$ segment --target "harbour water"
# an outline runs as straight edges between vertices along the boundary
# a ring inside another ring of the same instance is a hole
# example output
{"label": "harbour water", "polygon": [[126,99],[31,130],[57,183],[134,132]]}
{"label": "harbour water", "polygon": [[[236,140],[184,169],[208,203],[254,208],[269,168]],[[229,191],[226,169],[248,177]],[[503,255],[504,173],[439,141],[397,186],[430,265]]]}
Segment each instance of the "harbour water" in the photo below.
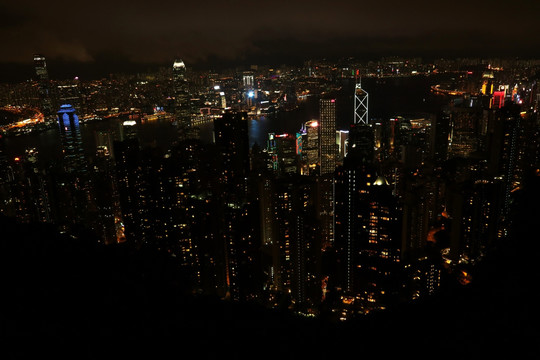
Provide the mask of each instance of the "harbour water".
{"label": "harbour water", "polygon": [[[367,78],[362,80],[362,86],[369,94],[369,117],[375,121],[402,115],[434,112],[446,99],[430,94],[430,86],[440,80],[433,76],[415,76],[411,77],[378,79],[374,78]],[[250,120],[248,125],[250,145],[257,143],[261,146],[266,146],[267,133],[294,133],[298,131],[303,123],[309,120],[318,118],[318,97],[312,96],[299,103],[298,108],[290,111],[280,111]],[[36,148],[40,155],[40,162],[47,164],[61,156],[60,136],[58,129],[54,128],[43,132],[6,138],[6,154],[13,157],[22,155],[27,148]],[[155,145],[166,150],[172,145],[177,136],[175,128],[168,120],[162,121],[158,120],[144,123],[138,125],[138,133],[142,145]],[[80,125],[85,151],[88,157],[94,156],[99,132],[113,132],[117,130],[124,119],[120,118],[113,118],[104,120],[88,122]],[[342,90],[332,95],[336,97],[337,129],[347,129],[353,118],[354,94],[354,80],[347,79],[342,82]],[[212,141],[213,124],[206,124],[201,127],[201,139],[206,142]]]}

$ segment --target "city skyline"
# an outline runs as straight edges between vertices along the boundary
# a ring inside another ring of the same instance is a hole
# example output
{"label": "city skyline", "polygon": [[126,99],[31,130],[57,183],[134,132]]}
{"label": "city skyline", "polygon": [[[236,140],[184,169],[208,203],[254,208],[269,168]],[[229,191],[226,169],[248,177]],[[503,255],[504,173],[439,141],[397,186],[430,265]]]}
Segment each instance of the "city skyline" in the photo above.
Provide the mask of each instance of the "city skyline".
{"label": "city skyline", "polygon": [[[274,343],[293,354],[317,353],[320,343],[329,356],[361,343],[366,352],[377,354],[390,343],[400,344],[392,350],[417,353],[427,349],[484,352],[502,340],[504,349],[523,344],[516,352],[528,350],[527,341],[535,309],[531,295],[536,268],[534,226],[540,177],[540,95],[538,87],[540,60],[466,58],[425,61],[417,57],[383,57],[375,61],[307,59],[298,65],[241,65],[223,70],[192,68],[183,56],[171,58],[165,68],[134,74],[118,74],[96,79],[75,78],[59,79],[49,73],[49,56],[33,53],[35,75],[16,83],[0,82],[0,222],[7,225],[2,243],[14,256],[1,263],[16,270],[6,293],[17,310],[10,314],[7,328],[17,329],[21,317],[33,333],[77,329],[82,332],[178,334],[181,328],[199,327],[204,333],[190,335],[203,344],[231,343],[231,354]],[[250,345],[239,345],[237,327],[264,332]],[[312,326],[299,343],[293,329]],[[29,298],[43,311],[27,312]],[[80,299],[65,304],[57,298]]]}

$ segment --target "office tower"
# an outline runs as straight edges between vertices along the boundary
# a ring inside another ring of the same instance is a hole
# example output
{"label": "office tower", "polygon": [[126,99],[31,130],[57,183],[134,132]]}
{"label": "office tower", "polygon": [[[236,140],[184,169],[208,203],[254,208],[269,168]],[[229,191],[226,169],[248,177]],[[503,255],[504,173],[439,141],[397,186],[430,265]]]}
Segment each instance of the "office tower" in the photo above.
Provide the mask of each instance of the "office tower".
{"label": "office tower", "polygon": [[85,158],[81,133],[78,116],[74,107],[69,104],[63,104],[57,113],[63,156],[62,160],[63,172],[56,174],[57,178],[55,182],[56,188],[56,212],[58,221],[65,230],[70,227],[75,226],[81,226],[95,231],[99,233],[100,229],[99,217],[95,206],[92,185],[86,159]]}
{"label": "office tower", "polygon": [[44,56],[39,54],[34,54],[34,61],[35,71],[38,79],[39,87],[39,92],[41,104],[41,109],[44,115],[48,116],[53,114],[51,99],[49,78],[47,69],[46,60]]}
{"label": "office tower", "polygon": [[244,71],[243,74],[243,86],[245,90],[253,90],[255,86],[254,79],[254,75],[252,71]]}
{"label": "office tower", "polygon": [[76,174],[79,176],[87,172],[86,165],[78,116],[74,107],[69,104],[63,104],[57,114],[62,145],[64,169],[67,173]]}
{"label": "office tower", "polygon": [[359,162],[372,164],[374,160],[374,132],[372,127],[368,125],[356,124],[351,124],[349,129],[348,150],[347,157],[356,158]]}
{"label": "office tower", "polygon": [[77,77],[73,79],[67,80],[62,81],[56,88],[57,92],[57,100],[59,104],[69,104],[76,108],[79,114],[83,114],[87,113],[86,104],[83,103],[82,99],[80,83]]}
{"label": "office tower", "polygon": [[272,160],[272,169],[280,176],[287,174],[293,174],[297,173],[298,169],[297,140],[292,134],[279,134],[269,133],[268,144],[267,150]]}
{"label": "office tower", "polygon": [[361,81],[355,84],[354,105],[354,119],[353,124],[369,125],[369,115],[368,108],[369,96],[367,92],[361,87]]}
{"label": "office tower", "polygon": [[320,163],[319,150],[319,122],[315,120],[310,120],[302,125],[300,132],[302,135],[302,167],[301,174],[306,175],[313,174],[317,174],[317,169]]}
{"label": "office tower", "polygon": [[319,136],[320,158],[320,175],[333,174],[336,164],[337,148],[335,139],[336,129],[336,99],[320,99],[319,106],[320,115],[319,126]]}
{"label": "office tower", "polygon": [[183,61],[178,59],[173,62],[173,92],[175,100],[175,111],[179,125],[183,128],[187,128],[191,126],[191,103],[187,80],[186,77],[186,67]]}
{"label": "office tower", "polygon": [[349,130],[336,130],[336,143],[338,147],[338,162],[341,163],[345,157],[347,153],[348,146]]}
{"label": "office tower", "polygon": [[245,100],[247,106],[250,108],[254,105],[254,101],[257,97],[257,93],[255,87],[254,77],[253,72],[249,71],[244,71],[242,81],[243,79],[243,96]]}
{"label": "office tower", "polygon": [[334,172],[336,167],[337,145],[335,140],[336,128],[336,99],[320,99],[319,104],[320,119],[319,124],[319,132],[320,176],[318,180],[319,200],[318,215],[321,225],[322,248],[330,247],[334,240]]}
{"label": "office tower", "polygon": [[79,121],[75,108],[69,104],[63,104],[57,114],[57,119],[59,127],[63,156],[62,161],[64,173],[59,174],[56,182],[58,199],[56,202],[59,221],[62,225],[69,227],[74,225],[80,226],[99,231],[101,227],[95,205],[87,163],[85,157]]}

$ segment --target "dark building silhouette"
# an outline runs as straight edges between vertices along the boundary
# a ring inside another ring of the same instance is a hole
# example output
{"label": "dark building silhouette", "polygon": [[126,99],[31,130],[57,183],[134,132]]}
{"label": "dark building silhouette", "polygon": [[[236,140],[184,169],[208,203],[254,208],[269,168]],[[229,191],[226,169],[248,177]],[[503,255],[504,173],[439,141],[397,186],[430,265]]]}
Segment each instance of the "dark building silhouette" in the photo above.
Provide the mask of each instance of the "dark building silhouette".
{"label": "dark building silhouette", "polygon": [[51,93],[50,84],[46,62],[45,56],[39,54],[35,54],[33,58],[35,70],[39,86],[39,93],[41,105],[41,109],[44,115],[48,116],[53,114],[53,108],[51,100]]}
{"label": "dark building silhouette", "polygon": [[245,194],[250,167],[249,154],[249,143],[247,114],[240,112],[227,112],[220,118],[214,120],[215,143],[218,150],[222,165],[221,169],[222,183],[230,196]]}

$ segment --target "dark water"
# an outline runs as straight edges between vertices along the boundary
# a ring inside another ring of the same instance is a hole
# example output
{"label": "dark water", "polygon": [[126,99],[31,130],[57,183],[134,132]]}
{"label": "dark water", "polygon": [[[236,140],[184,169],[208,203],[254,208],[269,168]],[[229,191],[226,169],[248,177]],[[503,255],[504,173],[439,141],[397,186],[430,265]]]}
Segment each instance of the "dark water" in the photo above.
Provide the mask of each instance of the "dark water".
{"label": "dark water", "polygon": [[[440,76],[436,77],[415,76],[406,78],[391,78],[383,79],[367,78],[362,80],[362,88],[369,93],[369,117],[374,121],[391,118],[401,115],[410,115],[422,113],[435,113],[448,99],[431,94],[430,86],[441,81]],[[267,132],[286,133],[293,133],[298,131],[303,123],[311,119],[319,119],[318,98],[313,97],[301,103],[298,109],[290,112],[281,112],[276,115],[250,121],[249,128],[250,143],[266,144]],[[337,129],[347,129],[354,118],[354,99],[355,81],[347,80],[342,83],[342,89],[334,95],[336,99]]]}
{"label": "dark water", "polygon": [[[413,114],[436,111],[447,99],[436,97],[430,93],[430,85],[437,83],[441,79],[437,77],[414,76],[416,77],[379,79],[371,78],[362,79],[362,86],[369,94],[369,115],[372,120],[386,119],[400,115]],[[309,120],[318,118],[318,98],[314,97],[300,103],[298,109],[291,111],[283,111],[256,119],[248,121],[249,135],[251,146],[255,143],[265,147],[268,132],[283,133],[294,133],[298,131],[303,123]],[[61,156],[60,136],[57,129],[52,129],[42,133],[6,138],[6,149],[8,156],[19,156],[23,154],[26,148],[34,147],[39,151],[41,163],[46,163]],[[165,149],[170,148],[176,137],[176,128],[168,121],[156,121],[138,125],[140,141],[144,145],[152,144]],[[337,129],[347,129],[353,118],[354,96],[355,81],[345,80],[342,84],[342,90],[335,94],[337,111]],[[93,156],[95,152],[97,131],[111,131],[116,134],[123,119],[110,119],[104,121],[81,124],[81,129],[85,150],[88,156]],[[212,141],[212,124],[201,127],[202,140],[206,142]]]}

